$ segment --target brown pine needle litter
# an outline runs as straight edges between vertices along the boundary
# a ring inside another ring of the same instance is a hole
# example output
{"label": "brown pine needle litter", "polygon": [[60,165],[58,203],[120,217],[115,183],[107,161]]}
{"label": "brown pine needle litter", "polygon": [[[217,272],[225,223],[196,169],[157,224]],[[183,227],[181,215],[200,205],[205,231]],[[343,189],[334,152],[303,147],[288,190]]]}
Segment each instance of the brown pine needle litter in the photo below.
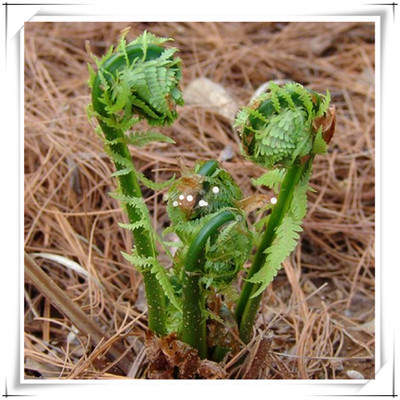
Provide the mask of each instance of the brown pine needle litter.
{"label": "brown pine needle litter", "polygon": [[[146,29],[156,35],[173,38],[183,61],[183,90],[202,77],[216,83],[232,104],[245,105],[258,87],[270,80],[294,80],[317,91],[330,90],[337,113],[336,132],[327,155],[316,158],[311,184],[317,190],[309,195],[309,207],[300,244],[265,293],[253,340],[237,354],[226,357],[215,374],[203,375],[231,379],[348,379],[355,375],[369,379],[374,377],[375,331],[374,213],[375,209],[374,100],[374,24],[354,22],[336,23],[283,23],[274,22],[184,23],[164,22],[160,23],[132,23],[127,39],[131,40]],[[113,167],[103,152],[103,145],[86,118],[85,107],[90,101],[87,66],[90,58],[85,49],[85,41],[89,41],[92,52],[100,57],[118,38],[128,23],[34,23],[25,24],[25,248],[29,265],[42,269],[50,279],[51,288],[37,288],[30,272],[25,275],[25,379],[119,379],[151,377],[151,366],[145,349],[146,327],[145,299],[140,274],[122,258],[120,251],[128,252],[132,247],[131,235],[117,225],[126,219],[116,201],[107,195],[116,187],[111,175]],[[259,176],[263,171],[243,159],[229,116],[214,104],[203,103],[212,95],[203,93],[200,101],[192,100],[180,109],[178,122],[162,130],[176,141],[176,145],[154,144],[140,151],[132,149],[135,165],[149,177],[163,182],[179,171],[182,164],[190,168],[197,159],[219,159],[243,189],[245,195],[269,193],[251,186],[250,178]],[[162,195],[146,189],[144,193],[155,224],[160,231],[169,224]],[[74,310],[86,320],[77,321],[57,305],[53,296],[62,291],[66,310]],[[81,330],[94,324],[97,336]]]}

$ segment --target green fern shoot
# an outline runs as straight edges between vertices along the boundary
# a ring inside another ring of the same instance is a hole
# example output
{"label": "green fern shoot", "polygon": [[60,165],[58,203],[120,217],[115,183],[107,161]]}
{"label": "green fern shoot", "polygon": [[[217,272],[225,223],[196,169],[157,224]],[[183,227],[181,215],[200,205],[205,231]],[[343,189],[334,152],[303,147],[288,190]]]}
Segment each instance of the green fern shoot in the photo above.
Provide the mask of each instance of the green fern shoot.
{"label": "green fern shoot", "polygon": [[[208,355],[207,344],[207,313],[206,300],[207,294],[221,295],[230,286],[250,254],[252,243],[252,235],[247,225],[245,213],[238,205],[242,197],[241,191],[227,171],[223,170],[216,161],[198,162],[193,171],[188,172],[175,182],[169,190],[167,210],[172,223],[168,230],[176,233],[183,244],[178,251],[175,263],[175,276],[181,288],[183,312],[181,325],[182,329],[181,334],[182,340],[199,350],[199,355],[204,358]],[[214,343],[211,347],[218,347],[219,343]]]}
{"label": "green fern shoot", "polygon": [[331,94],[322,95],[307,89],[297,83],[291,82],[281,87],[270,81],[268,92],[262,94],[239,112],[235,124],[240,136],[244,157],[270,170],[264,175],[257,179],[254,183],[268,186],[279,194],[268,220],[262,239],[240,294],[236,309],[236,317],[239,328],[240,338],[246,343],[250,340],[253,326],[263,291],[272,281],[277,274],[283,262],[294,249],[299,238],[299,234],[302,230],[301,225],[307,209],[307,191],[314,155],[325,153],[334,130],[335,120],[334,107],[329,108]]}
{"label": "green fern shoot", "polygon": [[133,254],[124,256],[141,271],[145,284],[148,307],[149,328],[162,337],[167,333],[166,320],[166,297],[178,308],[179,304],[175,298],[164,269],[157,260],[156,243],[159,239],[150,222],[149,213],[142,197],[140,183],[156,191],[172,183],[173,179],[162,184],[155,183],[136,170],[127,145],[143,146],[154,141],[174,142],[160,133],[130,131],[135,124],[144,119],[151,125],[162,125],[171,124],[177,117],[175,106],[184,104],[179,87],[181,72],[181,63],[179,58],[174,58],[175,48],[168,48],[163,45],[171,39],[159,38],[146,32],[127,45],[125,38],[127,31],[122,34],[119,44],[115,50],[111,47],[105,56],[101,59],[93,57],[97,68],[97,72],[89,65],[89,86],[92,92],[92,102],[88,107],[88,115],[97,119],[100,127],[99,131],[107,153],[115,165],[116,172],[112,175],[118,179],[119,187],[118,191],[114,196],[122,203],[131,223],[121,226],[132,231],[135,243]]}

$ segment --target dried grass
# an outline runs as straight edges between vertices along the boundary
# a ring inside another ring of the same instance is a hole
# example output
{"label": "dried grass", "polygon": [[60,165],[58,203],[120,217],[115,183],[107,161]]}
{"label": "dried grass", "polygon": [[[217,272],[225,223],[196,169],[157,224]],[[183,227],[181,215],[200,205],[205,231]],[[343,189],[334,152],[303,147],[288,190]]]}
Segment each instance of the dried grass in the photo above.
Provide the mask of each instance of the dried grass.
{"label": "dried grass", "polygon": [[[374,54],[374,25],[367,23],[133,23],[128,39],[147,29],[158,35],[174,37],[184,64],[184,88],[195,78],[205,76],[224,86],[239,104],[245,104],[259,85],[271,79],[293,79],[319,91],[331,90],[337,110],[337,127],[329,155],[316,159],[311,185],[318,191],[309,195],[310,203],[300,246],[284,264],[284,269],[266,292],[253,341],[232,359],[225,360],[224,368],[230,378],[306,379],[347,378],[346,370],[358,370],[366,379],[374,376]],[[113,168],[86,118],[85,106],[90,101],[87,80],[85,41],[89,39],[93,53],[100,55],[119,38],[119,32],[128,24],[116,23],[27,23],[25,29],[25,248],[27,253],[52,253],[76,262],[87,274],[71,269],[68,263],[58,263],[36,255],[36,260],[53,280],[103,331],[111,341],[121,340],[135,358],[127,378],[146,378],[148,367],[143,345],[146,329],[143,294],[140,275],[119,254],[132,248],[131,236],[116,224],[125,218],[118,204],[106,194],[115,187],[110,176]],[[99,343],[95,348],[87,336],[76,332],[70,321],[60,314],[28,280],[25,289],[25,346],[26,378],[97,379],[126,379],[103,358],[107,343]],[[181,108],[178,122],[165,130],[178,145],[153,145],[143,151],[132,150],[136,165],[148,175],[163,181],[179,170],[179,158],[189,167],[198,159],[217,158],[229,143],[236,156],[223,164],[247,194],[262,190],[251,187],[249,178],[258,176],[262,172],[240,156],[237,140],[227,120],[202,106],[188,105]],[[168,223],[162,196],[146,190],[145,195],[156,225],[160,228]],[[239,365],[234,362],[245,355],[247,361]],[[271,340],[266,332],[274,333]]]}

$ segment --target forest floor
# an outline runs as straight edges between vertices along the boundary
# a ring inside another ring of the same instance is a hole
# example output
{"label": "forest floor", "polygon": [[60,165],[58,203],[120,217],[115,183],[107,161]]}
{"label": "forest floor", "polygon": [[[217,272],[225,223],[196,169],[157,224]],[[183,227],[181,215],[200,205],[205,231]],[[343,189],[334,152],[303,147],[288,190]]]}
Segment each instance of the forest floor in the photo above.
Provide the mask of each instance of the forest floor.
{"label": "forest floor", "polygon": [[[160,36],[173,37],[183,63],[183,88],[188,101],[179,110],[178,122],[162,130],[175,140],[176,144],[155,144],[140,150],[132,149],[135,165],[150,178],[163,180],[179,173],[181,165],[191,167],[198,159],[219,159],[247,195],[267,192],[251,185],[251,178],[260,176],[263,171],[241,157],[237,136],[232,128],[233,117],[240,105],[245,105],[259,86],[270,80],[293,80],[322,93],[329,89],[337,114],[336,131],[328,154],[315,159],[311,185],[316,191],[309,194],[309,207],[299,245],[265,293],[253,340],[241,353],[248,358],[240,367],[230,357],[221,364],[227,378],[296,379],[327,379],[374,378],[375,368],[375,179],[375,90],[374,85],[375,33],[373,23],[260,23],[182,23],[164,22],[160,23],[132,23],[127,39],[132,40],[145,29]],[[133,359],[128,372],[122,375],[102,357],[109,343],[100,343],[95,348],[87,336],[79,332],[27,278],[25,286],[25,379],[119,379],[148,377],[148,363],[144,343],[147,325],[141,276],[120,254],[132,247],[131,236],[117,225],[125,218],[119,204],[107,195],[116,185],[111,176],[114,168],[104,153],[101,141],[88,121],[85,109],[90,100],[87,65],[91,60],[84,43],[88,40],[92,52],[100,57],[117,40],[127,23],[32,23],[25,24],[25,250],[58,286],[111,338],[130,352]],[[168,224],[163,197],[147,189],[144,194],[155,224],[160,230]],[[193,95],[193,80],[205,77],[214,82],[230,100],[228,107],[222,106],[207,92]],[[262,355],[264,362],[254,371],[254,362],[267,333],[270,340]]]}

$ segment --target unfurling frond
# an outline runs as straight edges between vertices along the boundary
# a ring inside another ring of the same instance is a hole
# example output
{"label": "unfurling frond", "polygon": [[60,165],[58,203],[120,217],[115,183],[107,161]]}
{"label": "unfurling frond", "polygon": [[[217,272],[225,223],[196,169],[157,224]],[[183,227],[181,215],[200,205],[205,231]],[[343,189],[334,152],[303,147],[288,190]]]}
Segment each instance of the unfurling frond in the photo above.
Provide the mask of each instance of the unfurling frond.
{"label": "unfurling frond", "polygon": [[242,149],[246,157],[256,163],[268,168],[282,167],[289,167],[303,157],[313,154],[313,146],[317,131],[315,127],[314,120],[323,116],[328,109],[330,100],[329,91],[325,96],[304,88],[300,83],[291,82],[281,87],[271,81],[267,93],[262,94],[251,102],[248,106],[241,109],[238,114],[234,125],[237,129],[242,141]]}
{"label": "unfurling frond", "polygon": [[[247,225],[243,211],[238,208],[242,199],[242,193],[229,173],[218,166],[208,175],[200,175],[199,172],[205,163],[200,162],[195,165],[194,171],[188,171],[174,183],[168,193],[167,211],[172,223],[167,231],[176,233],[184,245],[178,252],[176,263],[185,262],[185,254],[190,244],[203,227],[207,225],[213,218],[224,211],[233,210],[238,214],[235,221],[222,227],[216,236],[209,239],[205,252],[205,262],[203,283],[218,288],[222,287],[227,284],[233,279],[248,257],[252,244],[253,239]],[[177,270],[181,269],[177,264]]]}
{"label": "unfurling frond", "polygon": [[101,61],[95,60],[98,68],[97,75],[92,68],[89,68],[90,77],[89,82],[92,92],[93,108],[100,123],[124,131],[139,119],[146,119],[150,125],[162,125],[171,124],[176,118],[176,105],[183,105],[183,99],[179,88],[181,76],[181,60],[173,57],[178,49],[172,48],[164,48],[163,46],[169,39],[157,37],[151,33],[145,32],[133,42],[126,44],[124,31],[118,46],[115,51],[111,50]]}
{"label": "unfurling frond", "polygon": [[149,257],[139,256],[136,250],[132,249],[132,254],[129,254],[122,252],[121,253],[125,259],[131,263],[139,271],[143,272],[143,270],[147,269],[153,273],[158,281],[164,292],[167,297],[176,308],[181,312],[182,306],[180,300],[176,297],[175,292],[170,280],[166,271],[163,267],[155,257]]}
{"label": "unfurling frond", "polygon": [[254,283],[261,284],[257,291],[254,293],[253,297],[257,296],[270,284],[277,274],[281,267],[282,262],[288,257],[295,248],[299,238],[299,234],[302,230],[301,225],[307,210],[307,191],[309,188],[309,180],[311,172],[311,167],[304,175],[298,186],[296,186],[288,213],[284,217],[281,223],[277,228],[273,242],[265,251],[266,256],[265,261],[260,270],[251,277],[248,281]]}
{"label": "unfurling frond", "polygon": [[253,241],[252,235],[247,227],[243,216],[239,217],[236,220],[223,228],[217,237],[209,242],[205,252],[207,258],[204,269],[204,280],[207,285],[211,285],[219,289],[225,287],[234,279],[246,260],[248,259]]}
{"label": "unfurling frond", "polygon": [[125,134],[136,124],[143,119],[150,125],[170,125],[177,117],[176,106],[184,104],[180,89],[181,69],[181,61],[174,56],[177,50],[173,48],[164,48],[167,38],[159,38],[150,33],[145,32],[128,45],[125,38],[129,30],[127,27],[122,33],[119,44],[115,50],[111,47],[105,56],[100,60],[91,53],[97,66],[97,72],[89,65],[89,84],[93,101],[87,109],[88,118],[95,117],[99,123],[97,131],[103,140],[106,152],[115,165],[116,171],[111,175],[118,178],[119,192],[112,196],[121,202],[129,218],[129,224],[119,224],[132,232],[137,251],[130,255],[123,254],[137,267],[143,269],[143,276],[148,304],[149,328],[159,335],[166,335],[166,308],[165,295],[175,306],[179,308],[166,272],[157,261],[157,242],[162,245],[168,256],[172,257],[168,247],[164,244],[151,224],[149,212],[143,199],[140,183],[154,190],[162,189],[172,184],[175,176],[163,183],[154,182],[136,169],[130,155],[128,144],[133,144],[139,147],[155,141],[170,143],[174,141],[159,133],[149,132]]}
{"label": "unfurling frond", "polygon": [[260,186],[262,185],[266,186],[270,188],[276,192],[278,192],[281,184],[282,184],[285,174],[286,170],[283,168],[281,169],[278,168],[271,170],[256,179],[252,179],[252,183],[256,186]]}

